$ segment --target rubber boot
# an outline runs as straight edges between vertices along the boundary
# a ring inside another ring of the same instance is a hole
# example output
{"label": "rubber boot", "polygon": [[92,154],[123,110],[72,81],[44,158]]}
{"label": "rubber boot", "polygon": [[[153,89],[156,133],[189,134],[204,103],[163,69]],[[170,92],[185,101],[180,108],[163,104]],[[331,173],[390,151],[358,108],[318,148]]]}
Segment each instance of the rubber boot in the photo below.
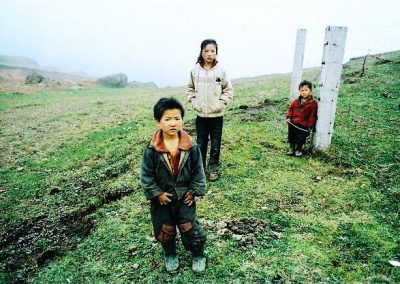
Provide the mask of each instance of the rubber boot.
{"label": "rubber boot", "polygon": [[179,265],[179,261],[177,255],[168,255],[166,256],[165,257],[165,266],[168,273],[174,273],[178,272]]}
{"label": "rubber boot", "polygon": [[192,268],[193,272],[199,274],[204,272],[206,265],[206,258],[203,256],[197,256],[193,258]]}

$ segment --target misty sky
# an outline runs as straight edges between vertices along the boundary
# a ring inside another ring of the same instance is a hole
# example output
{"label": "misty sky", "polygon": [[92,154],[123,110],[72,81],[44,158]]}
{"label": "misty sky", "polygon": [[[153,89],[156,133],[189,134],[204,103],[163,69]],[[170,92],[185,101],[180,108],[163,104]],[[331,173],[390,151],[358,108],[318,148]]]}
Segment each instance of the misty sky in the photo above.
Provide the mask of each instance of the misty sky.
{"label": "misty sky", "polygon": [[0,0],[0,55],[28,56],[43,66],[51,66],[66,72],[83,72],[88,75],[99,76],[122,72],[128,75],[130,81],[152,81],[161,87],[184,85],[197,58],[201,41],[206,38],[215,38],[219,45],[219,59],[231,78],[248,77],[266,74],[291,72],[297,29],[307,28],[306,48],[303,67],[319,66],[322,58],[323,43],[326,25],[348,27],[345,55],[345,62],[351,57],[400,49],[400,0],[394,0],[275,0],[271,1],[243,0],[113,0]]}

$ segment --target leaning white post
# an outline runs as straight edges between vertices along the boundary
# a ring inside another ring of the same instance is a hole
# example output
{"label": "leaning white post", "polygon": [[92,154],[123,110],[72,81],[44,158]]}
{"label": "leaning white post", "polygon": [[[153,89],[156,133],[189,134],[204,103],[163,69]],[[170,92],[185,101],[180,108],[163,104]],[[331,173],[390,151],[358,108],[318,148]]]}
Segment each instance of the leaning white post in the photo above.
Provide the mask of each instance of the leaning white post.
{"label": "leaning white post", "polygon": [[291,102],[297,97],[299,93],[298,91],[298,87],[302,79],[303,64],[304,54],[305,45],[306,33],[306,29],[298,29],[297,32],[296,43],[294,60],[292,74],[291,83],[290,102]]}
{"label": "leaning white post", "polygon": [[327,26],[325,33],[325,37],[320,80],[320,99],[318,111],[318,118],[316,128],[316,134],[314,140],[314,146],[315,150],[323,151],[328,149],[331,143],[333,131],[338,93],[339,89],[345,46],[347,27],[341,27]]}

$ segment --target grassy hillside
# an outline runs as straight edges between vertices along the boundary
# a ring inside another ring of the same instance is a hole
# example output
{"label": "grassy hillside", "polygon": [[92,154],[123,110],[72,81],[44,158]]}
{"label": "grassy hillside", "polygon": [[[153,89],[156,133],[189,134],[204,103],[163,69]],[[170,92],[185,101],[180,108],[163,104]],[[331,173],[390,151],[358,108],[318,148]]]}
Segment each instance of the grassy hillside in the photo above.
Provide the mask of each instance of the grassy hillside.
{"label": "grassy hillside", "polygon": [[[388,260],[400,260],[399,216],[400,192],[399,114],[400,110],[400,53],[382,59],[368,58],[364,77],[358,76],[363,60],[353,61],[344,67],[332,146],[328,152],[296,158],[286,156],[286,128],[284,114],[288,106],[289,76],[282,75],[235,82],[235,99],[226,113],[222,153],[222,179],[208,185],[208,193],[198,204],[198,217],[208,233],[207,253],[208,267],[204,275],[195,277],[190,268],[191,257],[179,246],[181,266],[179,275],[171,276],[164,271],[161,247],[153,242],[148,204],[145,200],[139,184],[139,169],[142,149],[156,128],[152,118],[152,106],[162,96],[174,96],[184,101],[184,89],[93,89],[21,94],[0,94],[0,156],[1,170],[0,191],[1,213],[0,253],[1,265],[0,282],[63,283],[301,283],[319,282],[334,283],[352,282],[391,283],[400,282],[400,270],[389,265]],[[189,110],[184,122],[187,130],[194,133],[194,114]],[[318,69],[307,70],[304,77],[317,82]]]}

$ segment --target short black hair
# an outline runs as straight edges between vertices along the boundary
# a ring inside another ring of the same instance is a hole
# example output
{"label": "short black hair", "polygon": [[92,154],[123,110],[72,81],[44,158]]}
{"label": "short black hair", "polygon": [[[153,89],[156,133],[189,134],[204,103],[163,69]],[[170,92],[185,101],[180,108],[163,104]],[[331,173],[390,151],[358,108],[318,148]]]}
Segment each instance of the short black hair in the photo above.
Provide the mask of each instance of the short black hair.
{"label": "short black hair", "polygon": [[172,97],[168,98],[161,98],[154,106],[153,110],[154,114],[154,118],[156,121],[160,121],[165,111],[171,109],[178,109],[180,110],[182,119],[183,119],[185,111],[181,103],[176,99]]}
{"label": "short black hair", "polygon": [[301,87],[305,86],[309,86],[308,87],[311,91],[313,88],[312,82],[307,80],[304,80],[300,82],[299,87],[299,91],[301,88]]}

